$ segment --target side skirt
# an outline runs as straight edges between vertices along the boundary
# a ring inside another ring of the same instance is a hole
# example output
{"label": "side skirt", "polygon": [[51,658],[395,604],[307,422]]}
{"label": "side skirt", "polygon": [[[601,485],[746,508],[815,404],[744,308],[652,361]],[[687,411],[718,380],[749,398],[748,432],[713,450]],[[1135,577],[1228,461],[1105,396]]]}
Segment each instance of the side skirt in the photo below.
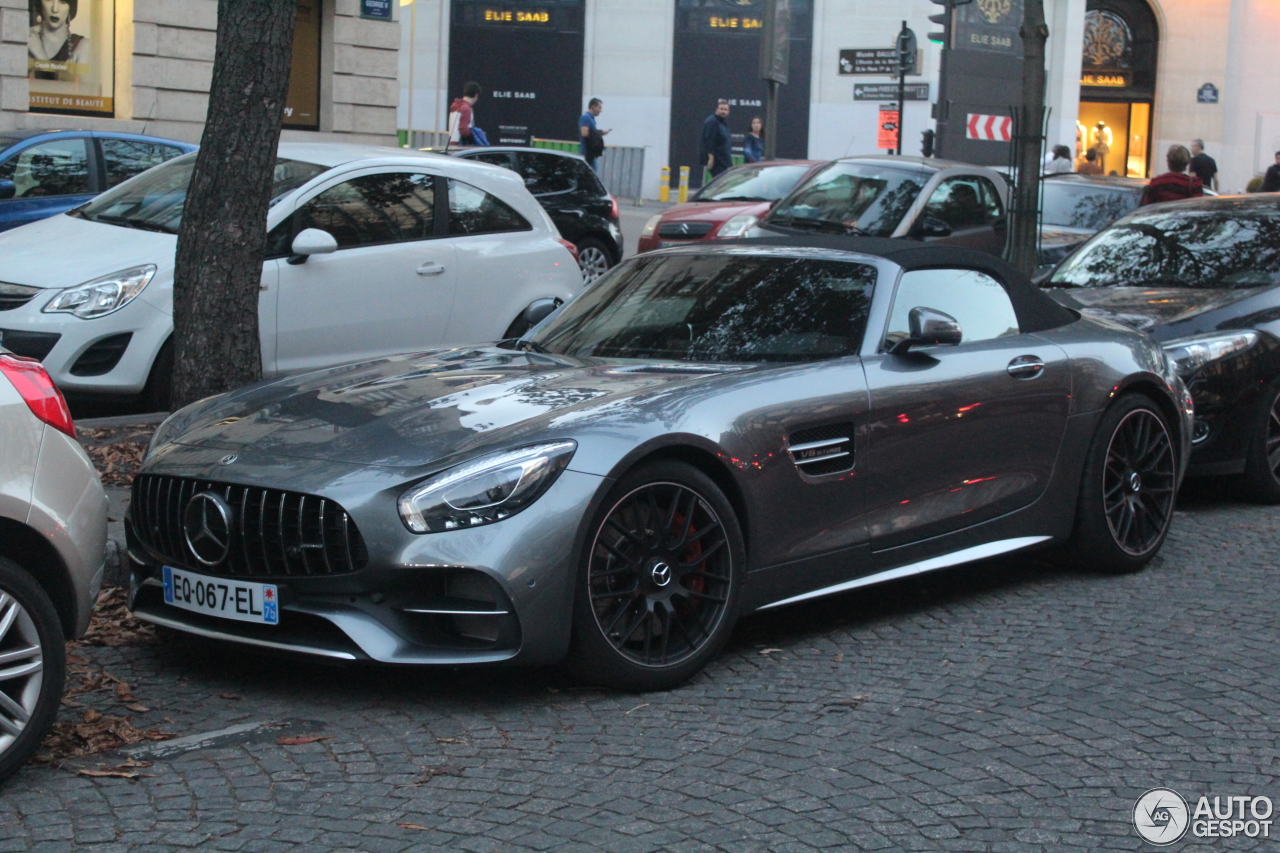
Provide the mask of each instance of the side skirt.
{"label": "side skirt", "polygon": [[822,588],[761,606],[756,610],[764,610],[791,604],[810,599],[838,593],[865,586],[988,558],[1021,549],[1050,540],[1051,536],[1025,536],[991,542],[866,576],[842,583]]}

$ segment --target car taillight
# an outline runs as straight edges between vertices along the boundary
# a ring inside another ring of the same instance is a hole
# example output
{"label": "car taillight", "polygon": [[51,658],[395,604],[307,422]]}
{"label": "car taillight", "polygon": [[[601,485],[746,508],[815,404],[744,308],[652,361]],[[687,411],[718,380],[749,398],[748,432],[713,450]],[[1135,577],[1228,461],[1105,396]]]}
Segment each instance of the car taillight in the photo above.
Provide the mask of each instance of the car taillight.
{"label": "car taillight", "polygon": [[75,438],[76,432],[68,406],[63,396],[38,360],[0,353],[0,371],[14,386],[35,416],[43,422]]}
{"label": "car taillight", "polygon": [[575,264],[579,263],[579,256],[577,248],[574,244],[562,238],[556,238],[558,242],[566,248],[573,257]]}
{"label": "car taillight", "polygon": [[614,220],[618,220],[620,216],[617,200],[614,196],[610,196],[611,204],[611,215]]}

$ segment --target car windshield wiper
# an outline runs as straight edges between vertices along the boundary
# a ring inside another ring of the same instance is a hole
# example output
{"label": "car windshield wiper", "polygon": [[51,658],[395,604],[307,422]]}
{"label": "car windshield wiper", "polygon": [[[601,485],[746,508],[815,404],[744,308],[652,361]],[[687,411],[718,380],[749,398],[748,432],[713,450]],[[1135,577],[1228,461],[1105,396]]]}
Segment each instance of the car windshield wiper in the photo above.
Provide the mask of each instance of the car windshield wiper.
{"label": "car windshield wiper", "polygon": [[709,201],[748,201],[753,202],[766,201],[770,201],[770,199],[756,196],[739,196],[731,195],[729,196],[723,196],[707,199]]}

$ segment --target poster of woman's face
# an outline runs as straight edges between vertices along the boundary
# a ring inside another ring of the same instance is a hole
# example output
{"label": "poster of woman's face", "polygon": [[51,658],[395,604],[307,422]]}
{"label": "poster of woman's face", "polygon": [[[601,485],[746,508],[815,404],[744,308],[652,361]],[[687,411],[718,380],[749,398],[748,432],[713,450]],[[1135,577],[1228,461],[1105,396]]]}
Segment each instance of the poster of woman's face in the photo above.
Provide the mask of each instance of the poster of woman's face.
{"label": "poster of woman's face", "polygon": [[31,104],[33,109],[97,113],[111,113],[113,72],[114,0],[28,0],[29,15],[28,52],[28,76],[31,83]]}

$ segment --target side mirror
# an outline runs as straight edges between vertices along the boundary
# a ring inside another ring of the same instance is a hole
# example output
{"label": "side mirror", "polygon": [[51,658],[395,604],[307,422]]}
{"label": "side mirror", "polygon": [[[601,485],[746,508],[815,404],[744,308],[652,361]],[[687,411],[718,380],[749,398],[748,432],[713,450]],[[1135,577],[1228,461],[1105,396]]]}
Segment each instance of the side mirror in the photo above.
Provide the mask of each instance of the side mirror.
{"label": "side mirror", "polygon": [[555,311],[563,302],[558,298],[544,298],[535,301],[528,306],[522,314],[522,318],[527,325],[531,329]]}
{"label": "side mirror", "polygon": [[300,232],[294,239],[291,245],[292,256],[287,261],[291,264],[298,264],[305,263],[309,255],[334,253],[338,247],[336,239],[329,233],[320,229],[308,228]]}
{"label": "side mirror", "polygon": [[12,199],[16,194],[16,184],[11,180],[0,180],[0,200],[5,200]]}
{"label": "side mirror", "polygon": [[925,215],[919,220],[913,230],[912,236],[919,238],[942,238],[952,235],[952,228],[947,222],[937,217]]}
{"label": "side mirror", "polygon": [[908,318],[909,332],[908,337],[897,342],[890,351],[893,355],[903,355],[913,347],[936,345],[957,345],[962,342],[963,334],[960,324],[955,318],[943,312],[925,307],[915,307],[910,310]]}

